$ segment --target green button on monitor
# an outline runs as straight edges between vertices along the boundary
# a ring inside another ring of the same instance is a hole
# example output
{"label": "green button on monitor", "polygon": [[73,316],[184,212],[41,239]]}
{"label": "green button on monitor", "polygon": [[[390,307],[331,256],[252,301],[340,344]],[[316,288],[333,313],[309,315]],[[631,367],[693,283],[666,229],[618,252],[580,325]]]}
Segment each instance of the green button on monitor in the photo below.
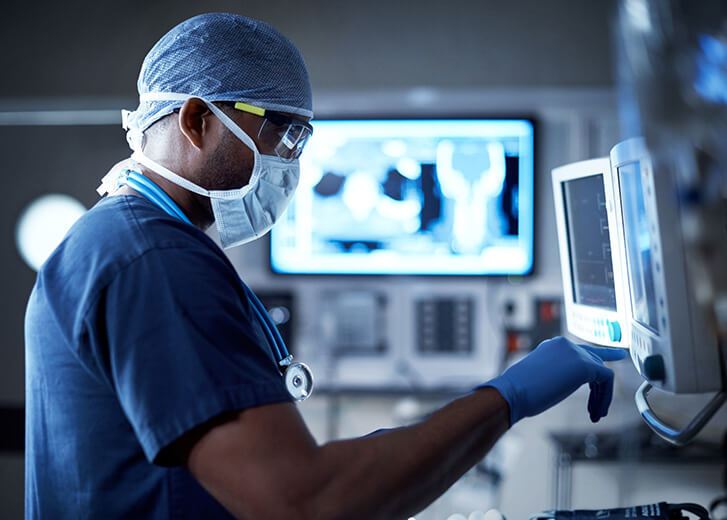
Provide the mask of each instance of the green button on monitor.
{"label": "green button on monitor", "polygon": [[620,325],[617,321],[610,321],[609,319],[608,324],[609,339],[613,342],[620,342],[622,338],[622,333]]}

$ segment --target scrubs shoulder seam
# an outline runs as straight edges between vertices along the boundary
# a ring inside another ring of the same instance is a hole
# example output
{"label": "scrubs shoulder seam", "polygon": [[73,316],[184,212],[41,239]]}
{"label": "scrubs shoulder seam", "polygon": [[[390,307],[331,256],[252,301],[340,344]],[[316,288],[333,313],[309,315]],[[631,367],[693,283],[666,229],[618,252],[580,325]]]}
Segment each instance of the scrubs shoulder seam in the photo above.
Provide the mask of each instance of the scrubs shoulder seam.
{"label": "scrubs shoulder seam", "polygon": [[140,260],[145,257],[150,253],[155,252],[171,250],[178,250],[195,249],[184,245],[175,244],[173,245],[156,245],[144,250],[133,258],[122,265],[106,280],[98,285],[95,295],[90,299],[86,307],[81,312],[83,322],[85,323],[89,313],[96,305],[103,291],[116,281],[120,275]]}

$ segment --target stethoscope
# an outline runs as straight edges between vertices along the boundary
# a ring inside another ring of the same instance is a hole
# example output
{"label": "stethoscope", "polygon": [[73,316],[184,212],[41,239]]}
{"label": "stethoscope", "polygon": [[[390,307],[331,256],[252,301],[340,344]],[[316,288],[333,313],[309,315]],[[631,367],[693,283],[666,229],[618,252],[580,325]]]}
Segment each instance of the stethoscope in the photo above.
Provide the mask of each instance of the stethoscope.
{"label": "stethoscope", "polygon": [[[293,361],[293,355],[290,354],[280,333],[264,306],[253,292],[246,285],[242,284],[254,312],[263,329],[271,352],[276,358],[279,369],[284,378],[286,389],[294,400],[299,401],[307,399],[312,392],[314,382],[312,373],[309,367],[303,363]],[[118,185],[126,185],[133,189],[173,217],[192,225],[192,223],[167,193],[149,179],[137,172],[128,169],[120,179]]]}

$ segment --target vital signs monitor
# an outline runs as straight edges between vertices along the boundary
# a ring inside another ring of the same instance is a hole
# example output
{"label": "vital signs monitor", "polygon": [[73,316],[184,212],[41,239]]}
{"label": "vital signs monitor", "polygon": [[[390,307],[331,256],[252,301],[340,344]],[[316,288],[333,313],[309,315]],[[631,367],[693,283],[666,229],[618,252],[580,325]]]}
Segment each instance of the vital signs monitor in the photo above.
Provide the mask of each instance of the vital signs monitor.
{"label": "vital signs monitor", "polygon": [[[643,139],[637,138],[618,143],[611,151],[610,157],[579,162],[554,169],[552,175],[564,291],[564,305],[568,332],[580,339],[603,346],[628,347],[635,366],[645,381],[636,393],[636,404],[645,422],[664,439],[678,445],[687,443],[700,431],[726,400],[723,388],[722,361],[718,340],[694,300],[695,291],[681,230],[682,222],[675,172],[665,168],[657,174]],[[676,428],[662,421],[651,408],[646,395],[655,387],[673,394],[717,392],[707,405],[683,428]]]}
{"label": "vital signs monitor", "polygon": [[617,144],[611,152],[615,192],[620,200],[616,223],[622,231],[626,253],[631,312],[631,335],[630,342],[632,358],[642,376],[655,386],[674,393],[697,393],[715,391],[721,389],[720,362],[717,341],[695,304],[682,240],[676,185],[673,172],[663,171],[657,176],[642,139],[633,139]]}
{"label": "vital signs monitor", "polygon": [[[676,170],[664,167],[657,171],[643,139],[635,138],[620,143],[613,148],[610,154],[615,192],[618,198],[617,224],[622,234],[626,253],[631,312],[631,356],[639,372],[645,380],[636,394],[636,404],[643,419],[661,437],[677,445],[685,444],[695,437],[725,401],[722,361],[718,340],[694,300],[695,288],[691,275],[682,232],[681,202],[678,197]],[[662,421],[650,406],[647,396],[653,386],[676,394],[717,392],[712,399],[683,428],[676,428]]]}
{"label": "vital signs monitor", "polygon": [[569,332],[578,338],[599,345],[618,347],[628,346],[630,321],[627,291],[628,287],[625,283],[622,248],[617,226],[610,158],[605,157],[571,164],[553,169],[552,178],[563,280],[565,317]]}

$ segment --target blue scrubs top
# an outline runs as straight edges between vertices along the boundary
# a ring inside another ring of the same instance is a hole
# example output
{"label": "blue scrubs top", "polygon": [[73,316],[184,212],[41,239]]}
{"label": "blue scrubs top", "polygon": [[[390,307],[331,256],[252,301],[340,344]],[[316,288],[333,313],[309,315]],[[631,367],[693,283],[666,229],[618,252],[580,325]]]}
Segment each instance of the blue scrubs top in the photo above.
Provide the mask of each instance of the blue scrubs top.
{"label": "blue scrubs top", "polygon": [[40,270],[28,304],[26,316],[26,518],[230,518],[223,508],[199,485],[180,460],[168,460],[163,449],[189,431],[226,412],[290,400],[263,331],[254,314],[239,276],[220,248],[201,231],[170,216],[149,201],[135,196],[112,196],[102,200],[75,224],[65,239]]}

